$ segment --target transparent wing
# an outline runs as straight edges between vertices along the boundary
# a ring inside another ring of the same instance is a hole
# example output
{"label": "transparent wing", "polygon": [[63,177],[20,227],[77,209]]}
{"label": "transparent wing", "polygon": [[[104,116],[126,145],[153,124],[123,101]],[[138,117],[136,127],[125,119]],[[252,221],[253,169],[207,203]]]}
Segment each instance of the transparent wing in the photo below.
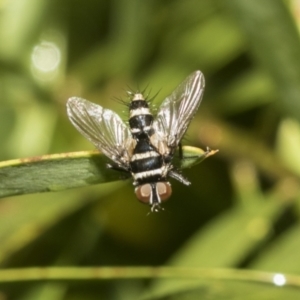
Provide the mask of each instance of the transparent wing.
{"label": "transparent wing", "polygon": [[200,71],[196,71],[186,78],[175,90],[172,94],[165,99],[159,108],[157,116],[153,123],[153,127],[158,136],[157,138],[162,141],[166,141],[168,147],[173,147],[177,146],[185,133],[201,102],[204,91],[205,83],[204,76]]}
{"label": "transparent wing", "polygon": [[117,163],[124,165],[129,158],[128,149],[132,140],[130,132],[128,128],[117,114],[110,110],[102,108],[101,106],[94,104],[82,98],[72,97],[67,102],[67,113],[70,120],[77,130],[91,142],[95,145],[98,150]]}

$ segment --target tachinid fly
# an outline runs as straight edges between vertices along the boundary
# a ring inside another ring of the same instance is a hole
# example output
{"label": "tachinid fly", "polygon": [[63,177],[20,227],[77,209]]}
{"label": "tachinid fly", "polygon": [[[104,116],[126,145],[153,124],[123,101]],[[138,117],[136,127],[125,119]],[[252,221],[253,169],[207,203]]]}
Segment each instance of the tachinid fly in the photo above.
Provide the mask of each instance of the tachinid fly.
{"label": "tachinid fly", "polygon": [[129,126],[122,121],[118,114],[81,98],[75,97],[70,98],[67,103],[67,113],[70,120],[77,130],[82,134],[112,161],[107,167],[124,172],[132,176],[136,196],[141,202],[151,205],[151,211],[159,211],[161,202],[166,200],[171,196],[172,190],[167,177],[171,177],[186,185],[190,185],[189,181],[182,176],[171,163],[177,149],[182,153],[180,142],[197,110],[201,102],[205,85],[204,76],[200,71],[196,71],[186,78],[175,90],[171,95],[166,98],[160,106],[156,118],[152,115],[148,103],[141,93],[128,93],[131,98],[129,105]]}

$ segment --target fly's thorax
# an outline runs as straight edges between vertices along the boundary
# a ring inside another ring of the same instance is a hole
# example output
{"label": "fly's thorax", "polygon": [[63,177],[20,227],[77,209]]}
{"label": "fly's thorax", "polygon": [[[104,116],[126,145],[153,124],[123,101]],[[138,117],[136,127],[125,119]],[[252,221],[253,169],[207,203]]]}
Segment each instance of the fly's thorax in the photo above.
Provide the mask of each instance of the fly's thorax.
{"label": "fly's thorax", "polygon": [[153,116],[149,114],[144,115],[142,114],[139,115],[136,115],[132,117],[130,117],[129,121],[130,129],[132,134],[138,136],[143,133],[147,133],[148,136],[150,131],[151,133],[152,128]]}
{"label": "fly's thorax", "polygon": [[135,188],[135,193],[139,201],[141,201],[141,202],[152,206],[151,210],[156,212],[160,208],[159,204],[164,201],[168,200],[172,193],[171,183],[164,181],[162,182],[148,183],[140,185]]}
{"label": "fly's thorax", "polygon": [[129,105],[130,115],[130,117],[132,117],[136,115],[145,114],[151,114],[148,103],[145,99],[142,94],[138,93],[134,94],[131,101]]}
{"label": "fly's thorax", "polygon": [[145,133],[149,134],[152,130],[153,116],[150,110],[149,106],[147,102],[141,93],[135,93],[137,94],[133,94],[132,99],[129,106],[130,113],[129,114],[129,122],[130,130],[133,136],[137,138],[140,134]]}
{"label": "fly's thorax", "polygon": [[136,92],[138,93],[130,93],[130,94],[132,97],[131,101],[133,102],[135,101],[139,101],[141,100],[146,101],[146,100],[142,93]]}

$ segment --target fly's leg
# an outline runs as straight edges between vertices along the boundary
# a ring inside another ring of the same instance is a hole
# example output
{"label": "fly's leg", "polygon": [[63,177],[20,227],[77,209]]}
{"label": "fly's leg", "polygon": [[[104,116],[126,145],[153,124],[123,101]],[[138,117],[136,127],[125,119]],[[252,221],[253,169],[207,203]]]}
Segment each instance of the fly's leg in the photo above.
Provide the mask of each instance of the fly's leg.
{"label": "fly's leg", "polygon": [[107,166],[106,167],[109,169],[110,169],[121,172],[129,172],[129,169],[125,167],[119,165],[115,163],[109,163],[105,165]]}
{"label": "fly's leg", "polygon": [[108,169],[111,169],[116,171],[121,172],[122,175],[121,176],[122,179],[126,179],[130,178],[131,175],[130,174],[129,168],[127,168],[123,166],[121,166],[115,163],[110,163],[106,164],[106,166]]}
{"label": "fly's leg", "polygon": [[180,161],[184,159],[182,145],[181,141],[178,146],[178,150],[179,156]]}
{"label": "fly's leg", "polygon": [[[172,145],[168,147],[170,148],[168,149],[172,149],[168,155],[164,157],[164,161],[167,163],[171,162],[175,154],[176,150],[177,147]],[[181,142],[179,142],[178,146],[178,151],[179,161],[181,161],[185,159],[186,159],[183,154],[183,150]]]}
{"label": "fly's leg", "polygon": [[171,177],[177,180],[183,184],[188,186],[189,185],[192,183],[185,178],[178,172],[174,170],[170,170],[168,174]]}

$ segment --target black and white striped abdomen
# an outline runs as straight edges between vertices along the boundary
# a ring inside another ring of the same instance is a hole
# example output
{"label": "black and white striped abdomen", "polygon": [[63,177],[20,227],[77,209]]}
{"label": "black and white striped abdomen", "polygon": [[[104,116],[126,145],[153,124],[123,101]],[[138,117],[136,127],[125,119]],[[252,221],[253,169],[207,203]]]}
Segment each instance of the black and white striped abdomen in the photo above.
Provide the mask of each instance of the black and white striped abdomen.
{"label": "black and white striped abdomen", "polygon": [[160,155],[155,151],[148,151],[148,152],[136,154],[132,156],[131,163],[131,171],[135,174],[142,172],[156,169],[161,167],[162,163],[162,159]]}
{"label": "black and white striped abdomen", "polygon": [[152,128],[153,116],[151,112],[150,111],[149,106],[147,102],[144,98],[142,94],[138,93],[134,94],[129,107],[130,109],[129,123],[131,132],[134,138],[141,134],[146,133],[147,135],[151,135]]}
{"label": "black and white striped abdomen", "polygon": [[133,156],[131,157],[130,164],[131,172],[134,179],[137,184],[147,183],[160,181],[164,175],[165,171],[163,169],[164,162],[162,157],[155,149],[151,144],[148,137],[143,138],[138,140],[135,148]]}

